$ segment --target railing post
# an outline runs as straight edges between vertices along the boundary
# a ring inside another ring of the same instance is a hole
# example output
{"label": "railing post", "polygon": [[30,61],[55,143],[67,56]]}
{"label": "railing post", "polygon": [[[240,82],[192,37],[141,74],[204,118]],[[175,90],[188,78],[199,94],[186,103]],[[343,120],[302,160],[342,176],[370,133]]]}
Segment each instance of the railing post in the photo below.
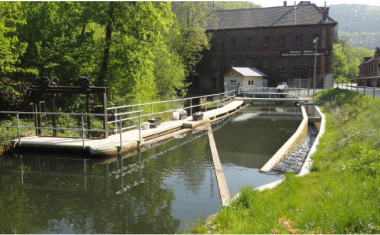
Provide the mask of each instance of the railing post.
{"label": "railing post", "polygon": [[357,84],[357,94],[358,92],[358,80],[359,82],[358,78],[356,82]]}
{"label": "railing post", "polygon": [[310,96],[310,77],[308,80],[308,96]]}
{"label": "railing post", "polygon": [[376,86],[375,82],[375,78],[373,78],[373,100],[375,97],[375,84]]}
{"label": "railing post", "polygon": [[19,114],[20,113],[16,112],[17,126],[18,138],[18,142],[21,147],[20,129],[19,126]]}
{"label": "railing post", "polygon": [[352,78],[351,80],[351,92],[352,90]]}
{"label": "railing post", "polygon": [[139,144],[138,142],[139,146],[141,142],[141,112],[139,112]]}
{"label": "railing post", "polygon": [[192,117],[192,98],[190,98],[190,114]]}
{"label": "railing post", "polygon": [[82,130],[82,145],[83,151],[85,149],[84,140],[84,125],[83,114],[81,114],[81,118]]}
{"label": "railing post", "polygon": [[[118,124],[119,123],[115,122],[115,134],[117,134],[118,130]],[[117,107],[115,110],[115,114],[117,114]],[[117,122],[117,115],[115,115],[115,118]]]}
{"label": "railing post", "polygon": [[119,131],[120,133],[119,132],[120,138],[120,152],[122,149],[122,116],[120,116],[119,121]]}
{"label": "railing post", "polygon": [[367,80],[365,78],[364,89],[364,94],[366,94],[366,86]]}
{"label": "railing post", "polygon": [[206,98],[206,106],[205,110],[207,113],[207,95]]}

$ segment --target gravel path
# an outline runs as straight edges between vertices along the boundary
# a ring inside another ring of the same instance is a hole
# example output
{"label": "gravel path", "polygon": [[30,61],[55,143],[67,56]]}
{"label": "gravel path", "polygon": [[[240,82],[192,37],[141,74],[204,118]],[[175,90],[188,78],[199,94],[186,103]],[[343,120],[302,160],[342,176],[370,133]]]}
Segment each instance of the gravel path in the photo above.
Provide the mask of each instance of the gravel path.
{"label": "gravel path", "polygon": [[307,135],[301,144],[291,152],[282,159],[269,173],[275,174],[287,172],[292,172],[299,173],[306,158],[315,140],[318,133],[317,129],[314,126],[310,125],[308,127],[308,131]]}

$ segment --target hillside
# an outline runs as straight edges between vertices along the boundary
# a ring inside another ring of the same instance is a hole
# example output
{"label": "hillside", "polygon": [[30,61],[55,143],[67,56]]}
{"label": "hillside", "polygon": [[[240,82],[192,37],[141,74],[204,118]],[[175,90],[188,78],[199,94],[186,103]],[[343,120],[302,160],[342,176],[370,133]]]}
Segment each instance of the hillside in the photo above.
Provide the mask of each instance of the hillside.
{"label": "hillside", "polygon": [[331,5],[329,14],[334,20],[338,22],[338,29],[339,35],[343,38],[348,39],[352,46],[357,47],[362,47],[373,50],[376,46],[380,46],[380,31],[378,25],[380,25],[380,6],[373,6],[354,4],[339,4],[337,5]]}

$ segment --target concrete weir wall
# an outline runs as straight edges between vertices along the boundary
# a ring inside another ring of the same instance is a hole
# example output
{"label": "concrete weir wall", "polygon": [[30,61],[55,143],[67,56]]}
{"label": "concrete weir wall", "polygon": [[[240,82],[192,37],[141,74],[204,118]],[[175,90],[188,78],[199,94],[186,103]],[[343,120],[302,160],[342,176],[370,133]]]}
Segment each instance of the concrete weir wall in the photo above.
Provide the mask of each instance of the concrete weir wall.
{"label": "concrete weir wall", "polygon": [[305,106],[301,106],[302,115],[303,119],[297,130],[288,140],[273,156],[261,169],[260,171],[263,172],[268,172],[290,152],[300,144],[303,140],[307,134],[308,126],[308,117]]}

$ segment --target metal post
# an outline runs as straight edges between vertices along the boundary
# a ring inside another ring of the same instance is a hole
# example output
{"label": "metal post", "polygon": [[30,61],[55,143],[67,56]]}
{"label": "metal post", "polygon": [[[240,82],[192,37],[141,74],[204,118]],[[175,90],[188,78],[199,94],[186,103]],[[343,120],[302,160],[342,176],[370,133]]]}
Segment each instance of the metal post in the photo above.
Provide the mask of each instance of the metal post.
{"label": "metal post", "polygon": [[19,125],[19,114],[20,113],[16,112],[17,125],[18,139],[19,146],[21,146],[20,130]]}
{"label": "metal post", "polygon": [[81,118],[82,130],[82,145],[83,151],[85,149],[84,142],[84,127],[83,114],[81,114]]}
{"label": "metal post", "polygon": [[[116,121],[115,123],[115,133],[117,134],[118,129],[118,125]],[[117,122],[117,114],[116,116],[117,112],[117,107],[115,110],[115,118]]]}
{"label": "metal post", "polygon": [[308,96],[310,96],[310,78],[308,78]]}
{"label": "metal post", "polygon": [[375,77],[373,80],[373,100],[375,97]]}
{"label": "metal post", "polygon": [[315,88],[316,84],[316,68],[317,56],[317,52],[318,42],[319,38],[317,37],[316,37],[313,42],[315,45],[315,54],[314,67],[314,71],[313,86],[313,100],[315,100],[315,90],[316,86]]}
{"label": "metal post", "polygon": [[348,91],[348,79],[346,77],[346,88]]}
{"label": "metal post", "polygon": [[141,142],[141,112],[139,112],[139,144],[138,142],[139,146]]}
{"label": "metal post", "polygon": [[365,78],[364,89],[364,94],[366,94],[366,83],[367,83]]}
{"label": "metal post", "polygon": [[357,94],[358,92],[358,80],[356,81],[357,85]]}
{"label": "metal post", "polygon": [[120,116],[119,121],[119,131],[120,133],[119,132],[120,138],[120,150],[122,150],[122,116]]}
{"label": "metal post", "polygon": [[192,117],[192,99],[190,97],[190,113]]}
{"label": "metal post", "polygon": [[206,106],[205,110],[207,113],[207,96],[206,99],[206,104],[205,102]]}
{"label": "metal post", "polygon": [[351,92],[352,90],[352,78],[351,80]]}

